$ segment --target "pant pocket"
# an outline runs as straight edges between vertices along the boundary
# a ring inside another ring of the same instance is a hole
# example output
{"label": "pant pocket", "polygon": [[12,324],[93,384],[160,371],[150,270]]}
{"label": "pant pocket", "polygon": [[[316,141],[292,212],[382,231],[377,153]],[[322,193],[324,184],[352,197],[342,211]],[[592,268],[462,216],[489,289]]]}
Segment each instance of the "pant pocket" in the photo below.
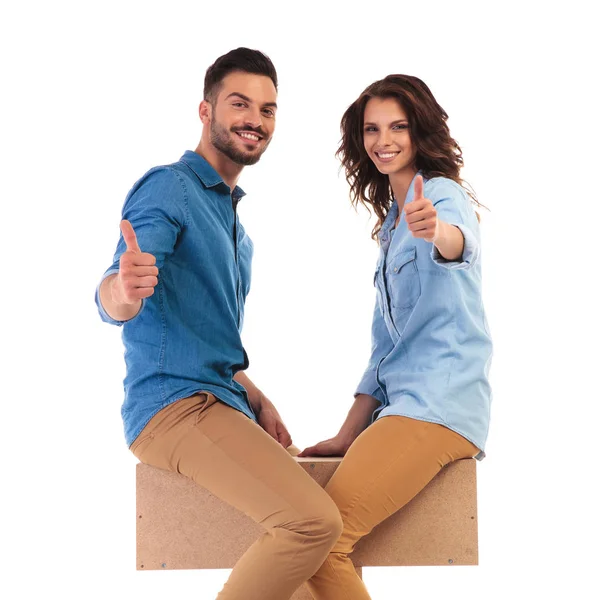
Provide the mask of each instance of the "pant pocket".
{"label": "pant pocket", "polygon": [[203,420],[207,415],[212,406],[220,402],[212,393],[206,392],[200,392],[194,396],[196,403],[194,407],[194,418],[191,422],[193,426],[197,426],[201,424]]}
{"label": "pant pocket", "polygon": [[131,452],[137,457],[140,462],[145,462],[143,458],[144,454],[153,442],[155,436],[153,431],[146,432],[147,426],[146,427],[134,441],[130,447]]}

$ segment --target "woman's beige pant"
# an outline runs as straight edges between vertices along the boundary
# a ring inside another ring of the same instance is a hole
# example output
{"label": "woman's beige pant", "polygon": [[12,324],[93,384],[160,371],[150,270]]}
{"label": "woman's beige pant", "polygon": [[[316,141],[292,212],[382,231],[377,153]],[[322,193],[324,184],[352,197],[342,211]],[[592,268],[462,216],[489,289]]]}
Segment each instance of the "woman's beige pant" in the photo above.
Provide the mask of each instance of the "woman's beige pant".
{"label": "woman's beige pant", "polygon": [[354,442],[325,488],[338,506],[344,525],[342,534],[324,563],[308,583],[308,587],[315,600],[371,600],[366,587],[354,568],[349,556],[358,540],[369,533],[373,528],[405,505],[424,488],[443,467],[454,460],[473,457],[479,452],[478,448],[457,433],[443,426],[400,416],[387,416],[379,419],[365,430]]}

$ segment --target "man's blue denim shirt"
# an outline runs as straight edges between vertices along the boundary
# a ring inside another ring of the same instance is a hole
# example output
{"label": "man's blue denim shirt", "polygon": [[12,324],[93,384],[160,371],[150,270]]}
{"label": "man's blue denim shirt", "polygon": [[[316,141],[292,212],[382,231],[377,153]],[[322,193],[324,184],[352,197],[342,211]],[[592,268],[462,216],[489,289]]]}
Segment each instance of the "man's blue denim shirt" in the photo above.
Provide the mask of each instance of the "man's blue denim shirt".
{"label": "man's blue denim shirt", "polygon": [[[124,382],[125,397],[122,410],[126,442],[130,445],[153,416],[167,405],[200,391],[212,392],[219,399],[256,420],[243,387],[232,379],[236,371],[247,369],[248,359],[240,337],[244,314],[244,303],[250,287],[253,246],[237,216],[236,206],[244,193],[238,186],[232,191],[208,162],[195,152],[187,151],[177,163],[152,169],[134,184],[124,203],[123,218],[131,222],[141,250],[155,256],[159,274],[154,294],[143,301],[142,308],[134,318],[126,322],[115,321],[103,309],[96,290],[96,302],[103,321],[122,326],[122,337],[125,348],[126,374]],[[121,235],[111,267],[105,273],[103,278],[118,271],[120,257],[127,248]]]}

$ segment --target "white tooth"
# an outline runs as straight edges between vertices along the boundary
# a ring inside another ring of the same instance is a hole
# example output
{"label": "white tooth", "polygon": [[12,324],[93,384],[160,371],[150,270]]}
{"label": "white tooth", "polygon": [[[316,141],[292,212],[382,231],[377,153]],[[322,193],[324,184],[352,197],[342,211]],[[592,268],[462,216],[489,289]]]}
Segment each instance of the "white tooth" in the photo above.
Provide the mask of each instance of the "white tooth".
{"label": "white tooth", "polygon": [[251,134],[245,133],[240,133],[241,136],[256,141],[260,140],[259,139],[259,137]]}

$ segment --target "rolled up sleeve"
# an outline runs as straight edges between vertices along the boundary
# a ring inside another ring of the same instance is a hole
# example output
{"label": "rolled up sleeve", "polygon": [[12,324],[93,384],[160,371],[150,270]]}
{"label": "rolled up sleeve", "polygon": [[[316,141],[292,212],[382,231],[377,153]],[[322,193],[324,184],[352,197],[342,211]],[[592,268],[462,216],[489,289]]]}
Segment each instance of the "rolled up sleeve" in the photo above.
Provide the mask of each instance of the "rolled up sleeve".
{"label": "rolled up sleeve", "polygon": [[[125,201],[122,218],[128,220],[134,229],[139,246],[142,252],[150,253],[155,257],[159,275],[167,257],[173,253],[178,238],[186,222],[187,214],[185,189],[177,174],[167,168],[158,168],[150,172],[134,185]],[[102,281],[111,274],[119,272],[120,257],[126,251],[126,244],[121,233],[112,264],[105,272],[96,290],[95,300],[101,319],[105,322],[119,326],[125,322],[112,319],[101,304],[99,291]],[[128,322],[133,321],[142,311],[147,300],[143,298],[140,312]]]}
{"label": "rolled up sleeve", "polygon": [[385,398],[383,392],[376,379],[376,370],[371,371],[367,370],[364,374],[362,379],[359,384],[355,393],[355,397],[360,394],[366,394],[376,398],[381,404],[385,404]]}
{"label": "rolled up sleeve", "polygon": [[460,260],[451,261],[444,258],[439,252],[436,246],[432,245],[431,257],[434,262],[439,265],[449,269],[467,269],[476,263],[479,258],[480,248],[479,242],[469,228],[462,224],[448,223],[457,227],[462,233],[464,240],[464,246],[463,253]]}
{"label": "rolled up sleeve", "polygon": [[381,388],[377,380],[377,369],[381,360],[387,356],[393,349],[393,342],[390,337],[378,304],[376,303],[373,317],[371,339],[372,345],[371,350],[371,354],[368,365],[356,390],[355,395],[362,394],[366,394],[375,397],[381,404],[385,403],[385,397]]}
{"label": "rolled up sleeve", "polygon": [[436,209],[438,218],[442,221],[459,229],[463,235],[464,241],[463,253],[459,260],[447,260],[440,254],[438,249],[432,243],[431,257],[434,263],[448,269],[468,269],[477,263],[480,253],[479,228],[477,217],[465,191],[456,183],[448,179],[440,180],[432,179],[431,183],[433,184],[429,190],[425,189],[425,194],[433,203]]}
{"label": "rolled up sleeve", "polygon": [[[111,274],[118,273],[118,269],[109,269],[103,276],[101,280],[96,289],[95,296],[95,302],[97,306],[99,314],[103,322],[119,326],[122,326],[125,322],[114,319],[107,313],[102,304],[100,298],[100,287],[103,281]],[[142,310],[145,299],[141,301],[143,302],[139,312]]]}

